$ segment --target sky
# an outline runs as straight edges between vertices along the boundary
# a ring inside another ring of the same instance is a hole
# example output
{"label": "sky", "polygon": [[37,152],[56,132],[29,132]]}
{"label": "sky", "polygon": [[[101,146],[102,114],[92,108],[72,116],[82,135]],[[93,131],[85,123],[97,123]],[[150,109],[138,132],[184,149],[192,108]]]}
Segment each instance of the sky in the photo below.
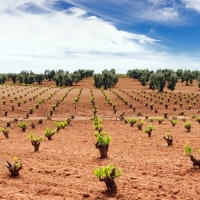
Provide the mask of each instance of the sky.
{"label": "sky", "polygon": [[114,68],[116,72],[126,74],[129,69],[148,69],[152,70],[163,69],[181,69],[200,70],[200,0],[61,0],[0,0],[0,73],[19,73],[23,70],[31,70],[35,73],[44,73],[45,69],[56,70],[62,69],[66,71],[72,72],[78,69],[92,69],[99,74],[102,70]]}

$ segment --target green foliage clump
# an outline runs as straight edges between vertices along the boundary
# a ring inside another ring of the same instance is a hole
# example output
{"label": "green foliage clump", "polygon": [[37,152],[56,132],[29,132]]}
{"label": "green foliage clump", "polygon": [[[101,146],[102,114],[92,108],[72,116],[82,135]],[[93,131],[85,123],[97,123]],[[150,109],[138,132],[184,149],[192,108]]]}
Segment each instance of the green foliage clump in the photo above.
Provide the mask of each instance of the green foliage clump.
{"label": "green foliage clump", "polygon": [[22,129],[23,133],[25,131],[27,127],[27,123],[25,122],[19,122],[18,125],[18,127]]}
{"label": "green foliage clump", "polygon": [[0,130],[3,132],[8,132],[9,134],[10,128],[9,127],[5,128],[4,127],[0,127]]}
{"label": "green foliage clump", "polygon": [[46,138],[47,136],[48,140],[51,140],[53,135],[55,134],[57,130],[55,129],[52,130],[47,127],[45,130],[44,134]]}
{"label": "green foliage clump", "polygon": [[30,133],[28,137],[33,141],[37,141],[42,142],[43,138],[42,136],[41,136],[36,139],[35,135],[32,133]]}
{"label": "green foliage clump", "polygon": [[128,124],[129,122],[132,127],[135,123],[137,123],[138,120],[135,118],[131,118],[128,120]]}
{"label": "green foliage clump", "polygon": [[178,120],[176,119],[171,119],[170,121],[173,127],[174,126],[177,124],[178,124]]}
{"label": "green foliage clump", "polygon": [[[99,179],[101,179],[99,180],[111,177],[115,178],[118,177],[122,175],[122,173],[121,169],[117,169],[116,171],[116,167],[114,165],[110,164],[106,165],[108,166],[103,166],[99,168],[96,168],[94,171],[95,176]],[[115,171],[114,172],[114,173],[111,172]]]}
{"label": "green foliage clump", "polygon": [[18,169],[22,167],[21,163],[19,162],[17,157],[15,157],[13,158],[16,168]]}
{"label": "green foliage clump", "polygon": [[144,120],[140,120],[137,124],[138,129],[141,130],[142,130],[142,126],[145,125],[145,121]]}
{"label": "green foliage clump", "polygon": [[191,123],[192,122],[188,121],[186,122],[185,122],[184,126],[189,132],[191,129]]}
{"label": "green foliage clump", "polygon": [[147,133],[149,137],[150,137],[153,130],[156,130],[156,127],[150,124],[144,131],[144,133]]}
{"label": "green foliage clump", "polygon": [[125,104],[127,105],[128,104],[128,100],[125,98],[122,99]]}
{"label": "green foliage clump", "polygon": [[41,141],[42,143],[43,137],[41,136],[36,139],[35,135],[32,133],[30,133],[28,137],[31,139],[31,142],[35,149],[35,153],[37,151],[39,151],[39,148]]}
{"label": "green foliage clump", "polygon": [[56,133],[56,129],[51,130],[47,127],[45,130],[44,135],[49,139],[47,140],[51,140],[53,135]]}
{"label": "green foliage clump", "polygon": [[57,132],[61,129],[65,128],[67,125],[68,124],[67,121],[64,121],[60,122],[54,122],[54,124],[57,128]]}
{"label": "green foliage clump", "polygon": [[192,149],[189,143],[190,142],[186,142],[184,146],[184,153],[187,155],[192,155]]}
{"label": "green foliage clump", "polygon": [[93,122],[93,127],[97,130],[100,125],[102,128],[102,119],[97,117],[94,117]]}
{"label": "green foliage clump", "polygon": [[157,119],[159,124],[161,124],[163,122],[164,118],[162,117],[161,117]]}
{"label": "green foliage clump", "polygon": [[74,97],[74,102],[77,103],[79,99],[77,96],[75,99]]}
{"label": "green foliage clump", "polygon": [[5,128],[4,127],[0,127],[0,129],[3,133],[6,138],[10,137],[8,135],[9,131],[10,133],[10,128],[9,127]]}
{"label": "green foliage clump", "polygon": [[111,138],[107,132],[103,131],[101,133],[97,132],[95,132],[96,139],[97,143],[101,144],[102,145],[109,145],[111,141]]}

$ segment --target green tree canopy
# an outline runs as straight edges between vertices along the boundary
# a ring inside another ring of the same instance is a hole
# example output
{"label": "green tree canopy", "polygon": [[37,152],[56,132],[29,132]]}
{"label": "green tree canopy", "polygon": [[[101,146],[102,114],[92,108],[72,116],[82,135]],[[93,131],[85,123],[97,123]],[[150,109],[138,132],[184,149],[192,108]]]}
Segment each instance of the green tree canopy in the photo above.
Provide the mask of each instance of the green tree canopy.
{"label": "green tree canopy", "polygon": [[77,83],[83,79],[81,78],[85,78],[91,76],[92,76],[93,72],[93,70],[77,70],[72,73],[69,73],[69,71],[65,71],[60,69],[57,72],[56,70],[55,77],[54,75],[53,79],[56,83],[56,86],[62,87],[63,86],[71,86],[74,84],[72,83]]}
{"label": "green tree canopy", "polygon": [[193,73],[189,70],[184,70],[181,76],[181,81],[183,82],[181,83],[186,82],[186,85],[189,85],[189,83],[192,84],[194,79],[195,79],[195,77]]}
{"label": "green tree canopy", "polygon": [[176,84],[178,80],[178,77],[176,73],[175,73],[171,75],[168,81],[168,83],[167,88],[173,91],[175,88]]}
{"label": "green tree canopy", "polygon": [[56,73],[55,70],[51,70],[47,69],[48,70],[45,70],[44,74],[45,72],[45,79],[48,79],[49,81],[53,80],[54,77]]}
{"label": "green tree canopy", "polygon": [[149,82],[150,89],[155,90],[153,89],[158,89],[159,92],[163,92],[164,88],[166,84],[166,80],[164,74],[161,72],[156,72],[152,74],[151,73],[150,80],[150,84]]}
{"label": "green tree canopy", "polygon": [[42,74],[36,74],[35,77],[35,81],[39,84],[41,84],[44,79],[44,75]]}
{"label": "green tree canopy", "polygon": [[6,76],[4,75],[0,75],[0,84],[5,84],[6,78]]}
{"label": "green tree canopy", "polygon": [[150,75],[154,72],[152,71],[147,70],[149,69],[132,69],[134,70],[129,70],[127,71],[127,75],[131,78],[138,79],[139,82],[144,86],[146,86],[147,82],[149,82]]}
{"label": "green tree canopy", "polygon": [[200,74],[197,78],[198,84],[199,89],[200,87]]}
{"label": "green tree canopy", "polygon": [[163,92],[164,89],[167,83],[167,88],[173,91],[175,88],[176,84],[178,80],[178,77],[176,73],[172,70],[157,70],[157,72],[151,74],[150,78],[150,82],[149,85],[150,89],[155,90],[153,89],[158,89],[159,92]]}
{"label": "green tree canopy", "polygon": [[97,88],[99,88],[103,86],[105,90],[106,89],[107,89],[115,86],[118,81],[118,75],[115,74],[115,69],[111,69],[110,71],[105,69],[105,70],[102,71],[102,74],[95,74],[94,77],[94,86]]}
{"label": "green tree canopy", "polygon": [[9,80],[11,78],[13,82],[13,84],[15,84],[17,80],[17,74],[13,73],[9,73],[7,76]]}

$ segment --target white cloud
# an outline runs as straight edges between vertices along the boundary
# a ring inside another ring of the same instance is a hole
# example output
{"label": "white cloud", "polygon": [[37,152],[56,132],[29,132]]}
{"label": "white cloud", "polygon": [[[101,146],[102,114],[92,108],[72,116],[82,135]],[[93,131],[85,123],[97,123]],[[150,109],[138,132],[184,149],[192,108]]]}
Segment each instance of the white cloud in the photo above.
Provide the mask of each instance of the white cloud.
{"label": "white cloud", "polygon": [[152,7],[151,9],[147,9],[144,13],[141,13],[140,18],[142,18],[147,21],[156,21],[160,23],[163,22],[161,23],[165,22],[168,23],[175,22],[173,23],[178,22],[180,22],[181,18],[180,20],[178,12],[176,9],[169,7],[162,8],[158,8]]}
{"label": "white cloud", "polygon": [[[123,22],[131,24],[136,23],[143,21],[151,21],[159,23],[171,24],[175,24],[174,25],[183,21],[183,17],[179,15],[179,6],[175,0],[142,0],[138,1],[122,0],[117,1],[115,0],[109,0],[109,2],[105,0],[101,0],[101,2],[94,0],[91,1],[91,6],[88,3],[87,6],[84,4],[85,0],[63,0],[75,6],[81,7],[83,6],[87,11],[92,12],[98,15],[116,22],[116,23],[120,22],[124,23]],[[114,16],[108,14],[117,12],[119,17],[117,17],[116,13]],[[101,9],[97,9],[98,7],[99,6],[95,7],[94,4],[99,5]]]}
{"label": "white cloud", "polygon": [[197,10],[199,13],[200,11],[200,1],[198,0],[181,0],[182,2],[186,4],[186,8]]}
{"label": "white cloud", "polygon": [[70,13],[77,17],[81,16],[87,13],[86,11],[80,8],[74,7],[68,9],[69,13],[72,12]]}
{"label": "white cloud", "polygon": [[[22,70],[32,70],[37,73],[42,72],[46,69],[62,69],[72,71],[80,68],[89,69],[94,69],[96,72],[106,68],[115,68],[118,73],[126,73],[128,69],[137,68],[149,68],[153,69],[162,67],[167,68],[184,68],[192,65],[196,67],[200,60],[194,60],[186,56],[175,57],[169,54],[163,54],[156,50],[159,46],[159,41],[141,34],[134,34],[117,29],[114,25],[95,16],[85,17],[86,11],[79,8],[71,8],[66,12],[58,12],[49,8],[48,4],[53,2],[46,0],[9,0],[0,2],[0,45],[0,72],[5,73],[14,72],[18,73]],[[50,11],[42,14],[30,14],[18,8],[26,3],[29,3]],[[173,14],[173,10],[165,10],[166,18],[169,17],[167,13]],[[9,12],[4,11],[9,10]]]}

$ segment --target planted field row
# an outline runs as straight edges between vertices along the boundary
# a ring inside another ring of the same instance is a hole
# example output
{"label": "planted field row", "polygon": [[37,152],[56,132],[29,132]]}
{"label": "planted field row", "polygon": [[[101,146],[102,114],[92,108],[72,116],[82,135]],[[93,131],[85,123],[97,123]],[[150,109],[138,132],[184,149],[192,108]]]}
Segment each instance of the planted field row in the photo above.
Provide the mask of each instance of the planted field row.
{"label": "planted field row", "polygon": [[[9,191],[15,191],[14,197],[18,198],[15,194],[19,194],[21,199],[34,195],[34,199],[61,199],[65,198],[78,199],[103,199],[113,197],[102,191],[106,189],[117,199],[188,199],[193,195],[199,195],[198,182],[199,170],[191,167],[198,164],[199,134],[199,126],[200,118],[198,112],[199,101],[190,110],[186,109],[184,115],[178,117],[178,111],[173,111],[172,105],[180,107],[173,102],[174,98],[173,93],[167,109],[164,108],[168,94],[163,93],[161,97],[150,95],[148,91],[132,92],[133,88],[128,92],[115,88],[111,90],[103,90],[82,86],[70,88],[51,88],[32,100],[27,99],[27,103],[16,106],[14,110],[9,110],[8,116],[1,115],[0,122],[1,132],[0,139],[1,147],[0,152],[3,156],[0,162],[5,163],[7,159],[11,165],[7,164],[8,168],[12,169],[14,164],[23,166],[18,179],[7,179],[8,171],[4,165],[0,173],[2,178],[0,188],[1,192],[0,198],[4,200]],[[146,101],[153,101],[155,107],[151,110],[150,104],[145,105]],[[30,107],[34,107],[33,114],[26,115]],[[39,106],[35,108],[37,102],[43,100]],[[19,109],[24,109],[23,113],[18,114]],[[196,94],[189,93],[197,100]],[[190,189],[184,188],[190,184]],[[4,134],[7,130],[8,138]],[[111,184],[104,184],[110,180]],[[164,104],[159,104],[161,99]],[[154,108],[159,108],[156,113]],[[163,115],[166,110],[168,115]],[[51,114],[51,119],[46,116]],[[46,88],[40,88],[41,92]],[[142,116],[136,116],[140,112]],[[22,130],[25,123],[25,131]],[[16,180],[20,187],[16,186]],[[4,107],[3,102],[0,107]],[[136,99],[132,98],[132,94]]]}
{"label": "planted field row", "polygon": [[[133,112],[137,111],[134,115],[140,116],[151,115],[166,115],[163,113],[168,113],[168,115],[184,115],[189,116],[196,115],[200,112],[199,108],[200,104],[198,100],[199,94],[194,94],[194,93],[186,95],[183,95],[185,99],[185,104],[189,105],[185,107],[182,103],[178,104],[178,100],[176,98],[177,94],[173,94],[174,96],[175,97],[170,96],[173,95],[170,93],[168,97],[166,93],[162,95],[155,93],[148,93],[148,95],[143,94],[145,93],[144,91],[138,92],[134,92],[133,90],[133,94],[128,93],[121,89],[119,93],[114,90],[110,90],[128,107],[132,108]],[[187,103],[191,99],[193,100],[192,107],[191,105]],[[144,109],[144,107],[146,107],[145,114],[140,111]],[[177,98],[181,99],[181,93]],[[175,99],[173,103],[171,99],[171,98]],[[169,110],[170,107],[170,112]]]}

